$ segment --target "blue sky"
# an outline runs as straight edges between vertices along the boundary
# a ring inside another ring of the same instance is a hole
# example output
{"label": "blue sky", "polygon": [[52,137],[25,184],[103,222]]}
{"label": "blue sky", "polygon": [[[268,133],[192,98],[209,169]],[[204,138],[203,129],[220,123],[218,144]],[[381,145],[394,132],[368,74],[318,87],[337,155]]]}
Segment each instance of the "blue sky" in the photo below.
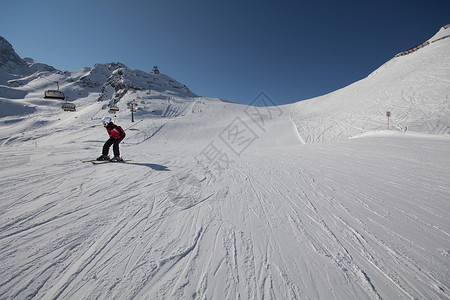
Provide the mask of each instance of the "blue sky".
{"label": "blue sky", "polygon": [[92,66],[96,63],[121,62],[129,67],[150,72],[155,64],[162,72],[189,86],[198,95],[221,98],[240,103],[250,103],[259,92],[265,91],[277,105],[312,98],[337,90],[365,77],[396,54],[429,39],[444,25],[450,22],[450,0],[341,0],[270,1],[156,0],[89,0],[66,1],[42,0],[0,0],[0,35],[7,39],[21,57],[30,57],[59,69],[73,71]]}

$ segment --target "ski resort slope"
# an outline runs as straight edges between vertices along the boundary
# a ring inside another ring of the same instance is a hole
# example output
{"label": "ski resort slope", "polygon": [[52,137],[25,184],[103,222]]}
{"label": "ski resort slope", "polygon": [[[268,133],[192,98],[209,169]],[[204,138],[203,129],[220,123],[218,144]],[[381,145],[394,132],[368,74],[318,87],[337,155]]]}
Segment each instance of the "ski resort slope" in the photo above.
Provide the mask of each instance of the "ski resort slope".
{"label": "ski resort slope", "polygon": [[[121,147],[122,154],[130,162],[94,165],[80,161],[98,156],[106,135],[97,117],[104,113],[97,102],[84,110],[71,114],[43,130],[34,128],[3,143],[1,149],[0,185],[2,192],[0,228],[1,252],[0,298],[75,299],[229,299],[233,298],[256,299],[392,299],[403,298],[446,299],[450,296],[449,275],[450,231],[449,216],[450,140],[447,135],[426,135],[389,132],[380,132],[349,140],[303,145],[289,117],[290,107],[283,107],[260,127],[248,113],[248,107],[200,98],[185,105],[184,116],[169,118],[142,118],[132,124],[127,117],[118,117],[114,120],[125,128],[131,126]],[[251,128],[256,135],[250,144],[249,137],[232,140],[234,128]]]}
{"label": "ski resort slope", "polygon": [[[0,299],[412,299],[450,299],[450,160],[449,109],[450,93],[449,39],[439,40],[408,55],[395,58],[365,79],[329,95],[284,106],[266,106],[272,100],[262,92],[255,99],[254,106],[246,106],[194,95],[165,83],[150,93],[142,89],[114,89],[117,82],[127,87],[146,83],[146,74],[129,71],[122,66],[102,65],[72,73],[36,73],[3,81],[0,122],[0,274]],[[108,134],[100,123],[114,99],[119,110],[112,120],[126,130],[127,136],[119,148],[127,163],[108,163],[97,165],[82,161],[98,157]],[[77,106],[76,112],[62,112],[59,102],[42,99],[43,90],[56,75],[67,81],[61,85]],[[126,103],[134,100],[139,104],[133,123]],[[392,127],[386,131],[386,109],[392,112]],[[105,75],[109,84],[103,85],[95,80]],[[99,94],[108,98],[98,102]]]}
{"label": "ski resort slope", "polygon": [[345,88],[320,97],[298,102],[293,108],[291,115],[303,140],[308,143],[344,139],[367,131],[387,129],[387,123],[386,113],[390,111],[390,128],[404,132],[408,131],[434,133],[450,133],[449,101],[450,65],[450,27],[443,28],[428,41],[428,45],[404,56],[398,56],[387,62],[367,77]]}

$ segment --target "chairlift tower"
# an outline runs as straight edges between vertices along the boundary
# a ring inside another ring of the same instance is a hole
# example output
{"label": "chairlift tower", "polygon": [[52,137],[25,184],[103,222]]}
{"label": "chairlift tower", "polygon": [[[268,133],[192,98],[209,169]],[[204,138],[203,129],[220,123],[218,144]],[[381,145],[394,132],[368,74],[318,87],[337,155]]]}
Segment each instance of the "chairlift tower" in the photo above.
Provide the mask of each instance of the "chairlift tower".
{"label": "chairlift tower", "polygon": [[153,73],[156,74],[160,74],[158,67],[159,66],[154,66],[153,69]]}
{"label": "chairlift tower", "polygon": [[152,83],[151,81],[146,82],[148,83],[149,87],[149,89],[147,93],[149,95],[151,95]]}
{"label": "chairlift tower", "polygon": [[127,103],[127,106],[130,110],[132,114],[132,122],[134,122],[134,112],[136,112],[137,111],[136,106],[137,108],[138,104],[135,100],[134,98],[133,101]]}

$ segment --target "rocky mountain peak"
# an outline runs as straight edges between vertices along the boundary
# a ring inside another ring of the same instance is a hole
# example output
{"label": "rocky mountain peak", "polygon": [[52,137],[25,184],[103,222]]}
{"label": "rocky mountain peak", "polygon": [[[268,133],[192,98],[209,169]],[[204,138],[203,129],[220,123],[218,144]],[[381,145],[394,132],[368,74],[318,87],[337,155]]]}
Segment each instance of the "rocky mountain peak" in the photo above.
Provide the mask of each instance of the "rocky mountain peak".
{"label": "rocky mountain peak", "polygon": [[0,68],[7,72],[11,73],[23,68],[23,67],[27,66],[27,63],[17,55],[17,54],[10,43],[4,38],[0,36]]}

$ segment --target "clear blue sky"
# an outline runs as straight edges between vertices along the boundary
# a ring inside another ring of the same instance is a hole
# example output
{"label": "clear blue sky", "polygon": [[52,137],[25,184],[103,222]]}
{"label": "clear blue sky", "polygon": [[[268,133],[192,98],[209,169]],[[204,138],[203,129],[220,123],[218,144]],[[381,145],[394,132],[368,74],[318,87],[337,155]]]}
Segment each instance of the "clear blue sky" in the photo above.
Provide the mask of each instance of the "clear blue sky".
{"label": "clear blue sky", "polygon": [[30,57],[59,69],[73,71],[92,66],[96,63],[121,62],[129,67],[150,72],[155,64],[162,72],[189,86],[192,91],[202,96],[222,98],[241,103],[250,103],[260,91],[264,91],[279,105],[325,94],[346,86],[365,77],[396,54],[425,41],[435,34],[440,27],[450,22],[450,0],[310,0],[298,1],[172,0],[75,0],[0,0],[0,35],[7,39],[21,57]]}

